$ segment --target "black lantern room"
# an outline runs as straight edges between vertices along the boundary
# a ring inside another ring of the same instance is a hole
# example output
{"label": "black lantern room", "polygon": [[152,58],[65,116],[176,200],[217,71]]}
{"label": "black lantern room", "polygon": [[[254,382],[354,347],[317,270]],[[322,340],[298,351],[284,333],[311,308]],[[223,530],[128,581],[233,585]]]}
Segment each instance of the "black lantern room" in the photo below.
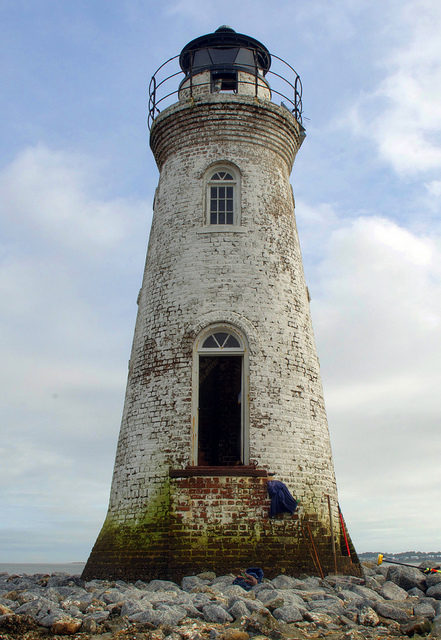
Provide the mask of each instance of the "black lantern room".
{"label": "black lantern room", "polygon": [[237,86],[237,72],[242,71],[255,76],[259,75],[264,76],[270,68],[271,62],[271,55],[264,45],[252,37],[237,33],[231,27],[223,25],[213,33],[198,37],[186,45],[181,52],[179,60],[180,66],[187,79],[208,69],[211,73],[211,82],[221,90],[234,90]]}

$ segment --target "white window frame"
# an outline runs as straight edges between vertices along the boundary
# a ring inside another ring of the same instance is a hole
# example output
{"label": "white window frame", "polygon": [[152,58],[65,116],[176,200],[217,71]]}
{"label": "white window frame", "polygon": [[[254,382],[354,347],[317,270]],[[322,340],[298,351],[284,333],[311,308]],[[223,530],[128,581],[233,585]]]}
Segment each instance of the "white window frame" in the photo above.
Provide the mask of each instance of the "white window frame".
{"label": "white window frame", "polygon": [[[240,227],[241,220],[240,174],[239,169],[230,163],[218,163],[209,167],[205,175],[205,225],[212,231],[218,230],[219,231],[237,230],[237,227]],[[229,186],[233,188],[233,219],[232,223],[211,223],[211,187],[227,187]],[[233,179],[224,181],[218,180],[213,180],[213,175],[220,173],[227,173],[231,175]]]}
{"label": "white window frame", "polygon": [[[242,356],[242,363],[241,434],[241,460],[243,465],[249,465],[249,349],[246,337],[237,327],[224,323],[217,323],[202,330],[194,342],[193,351],[192,384],[192,427],[191,466],[198,466],[198,436],[199,396],[199,356],[222,356],[233,355]],[[230,333],[236,338],[240,346],[233,348],[203,348],[204,341],[211,335],[220,332]]]}

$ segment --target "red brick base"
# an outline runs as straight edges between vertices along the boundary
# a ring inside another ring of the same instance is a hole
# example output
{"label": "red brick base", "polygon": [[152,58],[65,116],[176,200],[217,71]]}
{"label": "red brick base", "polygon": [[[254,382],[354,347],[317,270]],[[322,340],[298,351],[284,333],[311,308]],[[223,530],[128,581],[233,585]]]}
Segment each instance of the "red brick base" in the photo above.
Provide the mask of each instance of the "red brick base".
{"label": "red brick base", "polygon": [[[194,469],[170,472],[169,489],[169,522],[162,520],[155,535],[151,524],[144,530],[139,525],[135,528],[115,531],[104,526],[82,575],[87,578],[97,577],[101,578],[150,579],[159,577],[179,580],[184,576],[210,570],[217,574],[236,573],[250,566],[260,566],[268,578],[284,573],[295,576],[333,573],[335,566],[330,531],[311,514],[281,514],[273,518],[269,517],[270,501],[267,492],[267,479],[265,471],[231,467],[222,474],[220,469]],[[342,533],[339,532],[336,548],[338,573],[361,575],[359,562],[351,543],[351,559],[347,555]]]}

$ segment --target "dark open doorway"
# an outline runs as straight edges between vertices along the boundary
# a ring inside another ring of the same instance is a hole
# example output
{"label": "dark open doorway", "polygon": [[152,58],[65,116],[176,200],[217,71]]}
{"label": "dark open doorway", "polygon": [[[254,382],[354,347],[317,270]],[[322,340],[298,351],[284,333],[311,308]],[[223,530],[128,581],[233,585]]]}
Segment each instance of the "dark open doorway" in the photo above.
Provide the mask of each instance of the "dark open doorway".
{"label": "dark open doorway", "polygon": [[242,356],[199,356],[199,409],[198,432],[198,465],[219,466],[228,466],[242,463]]}

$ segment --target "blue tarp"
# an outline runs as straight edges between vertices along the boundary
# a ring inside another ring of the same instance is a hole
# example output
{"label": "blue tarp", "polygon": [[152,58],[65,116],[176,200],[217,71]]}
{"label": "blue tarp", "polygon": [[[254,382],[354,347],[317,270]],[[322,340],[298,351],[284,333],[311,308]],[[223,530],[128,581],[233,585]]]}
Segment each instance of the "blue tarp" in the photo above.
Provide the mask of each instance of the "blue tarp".
{"label": "blue tarp", "polygon": [[297,508],[297,502],[293,497],[284,483],[275,480],[267,482],[267,487],[268,493],[271,499],[270,512],[270,517],[273,517],[278,514],[283,512],[294,513]]}

